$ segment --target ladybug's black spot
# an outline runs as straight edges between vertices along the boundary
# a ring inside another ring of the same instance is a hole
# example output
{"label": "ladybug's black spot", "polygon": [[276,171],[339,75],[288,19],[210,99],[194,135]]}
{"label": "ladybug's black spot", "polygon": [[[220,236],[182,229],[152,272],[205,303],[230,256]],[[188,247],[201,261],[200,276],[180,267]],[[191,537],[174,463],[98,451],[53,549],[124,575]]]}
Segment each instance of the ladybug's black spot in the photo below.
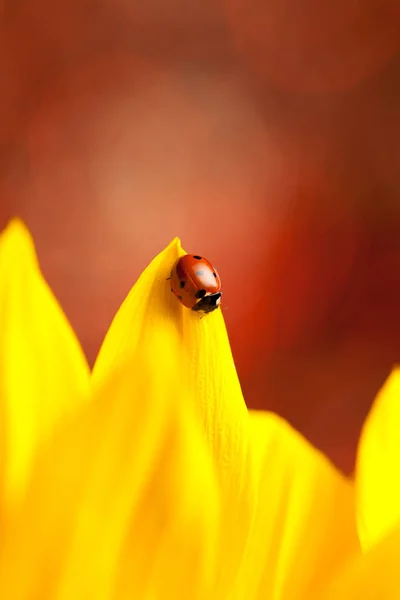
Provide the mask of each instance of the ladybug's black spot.
{"label": "ladybug's black spot", "polygon": [[214,273],[213,271],[213,275],[216,279],[217,275],[215,272]]}
{"label": "ladybug's black spot", "polygon": [[206,290],[202,289],[200,290],[198,290],[195,295],[197,299],[198,298],[203,298],[206,294]]}
{"label": "ladybug's black spot", "polygon": [[182,296],[179,295],[177,296],[179,300],[182,300]]}
{"label": "ladybug's black spot", "polygon": [[201,256],[197,255],[193,255],[193,258],[197,260],[201,260],[202,258]]}
{"label": "ladybug's black spot", "polygon": [[195,275],[200,277],[204,275],[204,271],[202,270],[200,271],[196,271]]}
{"label": "ladybug's black spot", "polygon": [[174,293],[172,288],[170,288],[170,290],[173,294]]}
{"label": "ladybug's black spot", "polygon": [[180,281],[180,287],[181,289],[185,287],[185,281]]}

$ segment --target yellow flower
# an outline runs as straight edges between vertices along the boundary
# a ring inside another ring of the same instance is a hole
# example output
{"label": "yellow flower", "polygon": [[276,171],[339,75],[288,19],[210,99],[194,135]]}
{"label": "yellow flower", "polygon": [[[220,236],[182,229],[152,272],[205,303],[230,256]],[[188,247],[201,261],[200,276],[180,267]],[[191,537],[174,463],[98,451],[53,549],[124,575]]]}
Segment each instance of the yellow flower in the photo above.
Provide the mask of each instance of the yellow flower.
{"label": "yellow flower", "polygon": [[103,343],[94,371],[90,374],[81,349],[67,321],[40,274],[29,234],[21,223],[14,220],[0,239],[0,469],[0,598],[10,600],[108,600],[149,599],[288,600],[324,598],[326,587],[350,557],[360,554],[355,524],[354,486],[287,424],[273,414],[246,410],[220,310],[201,320],[176,301],[166,281],[172,262],[184,252],[176,238],[145,270],[118,312]]}
{"label": "yellow flower", "polygon": [[385,600],[398,600],[400,596],[400,570],[399,566],[400,548],[400,369],[395,369],[381,390],[364,425],[359,446],[356,474],[356,496],[358,531],[363,552],[362,556],[355,556],[332,583],[329,591],[323,596],[324,600],[340,599]]}

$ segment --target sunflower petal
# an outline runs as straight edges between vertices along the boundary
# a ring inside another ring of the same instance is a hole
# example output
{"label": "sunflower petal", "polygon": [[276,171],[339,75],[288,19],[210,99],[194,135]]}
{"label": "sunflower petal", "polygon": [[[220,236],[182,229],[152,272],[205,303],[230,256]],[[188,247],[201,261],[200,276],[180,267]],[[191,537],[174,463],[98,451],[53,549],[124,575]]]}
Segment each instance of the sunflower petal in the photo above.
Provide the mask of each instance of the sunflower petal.
{"label": "sunflower petal", "polygon": [[400,481],[398,475],[398,468],[400,457],[400,370],[396,369],[387,380],[377,397],[364,425],[360,440],[357,460],[356,475],[356,488],[357,514],[359,534],[363,549],[367,550],[387,533],[400,519]]}
{"label": "sunflower petal", "polygon": [[[144,350],[149,357],[151,371],[166,373],[167,368],[180,375],[181,379],[178,390],[186,386],[193,401],[216,465],[222,497],[224,522],[221,535],[230,548],[230,552],[222,557],[219,575],[221,589],[225,589],[237,569],[252,517],[254,493],[251,477],[248,437],[248,416],[233,360],[222,314],[219,310],[200,319],[199,315],[182,306],[171,293],[168,279],[173,262],[184,253],[177,237],[167,248],[156,257],[143,273],[120,308],[106,336],[94,368],[93,377],[96,382],[104,379],[120,360],[130,359],[133,365]],[[172,357],[166,364],[165,356]]]}
{"label": "sunflower petal", "polygon": [[399,566],[400,544],[400,528],[397,527],[386,536],[365,554],[354,559],[334,578],[332,584],[319,596],[320,600],[397,600],[400,596],[400,573]]}
{"label": "sunflower petal", "polygon": [[1,451],[1,497],[9,509],[22,493],[34,454],[38,446],[64,414],[78,405],[87,392],[89,381],[89,370],[81,349],[67,320],[39,271],[33,243],[25,226],[18,220],[14,220],[0,237],[0,320],[1,326],[0,349],[0,427]]}
{"label": "sunflower petal", "polygon": [[35,464],[28,492],[20,513],[9,524],[1,544],[0,565],[0,597],[9,600],[32,598],[65,600],[155,598],[208,598],[213,579],[218,517],[218,495],[211,458],[190,409],[191,400],[177,384],[177,375],[173,372],[171,355],[162,357],[169,372],[153,371],[145,351],[137,362],[115,370],[110,378],[103,382],[94,400],[61,424],[53,439],[44,445]]}
{"label": "sunflower petal", "polygon": [[[180,255],[184,254],[179,239],[175,238],[150,264],[133,287],[114,318],[105,338],[94,366],[92,377],[94,381],[100,382],[108,377],[110,372],[129,356],[129,360],[134,354],[138,355],[150,348],[150,344],[157,343],[159,332],[163,340],[170,338],[174,344],[181,332],[180,305],[170,291],[170,286],[167,280],[170,274],[171,266]],[[164,349],[157,346],[152,352],[154,364],[158,370],[163,368]]]}
{"label": "sunflower petal", "polygon": [[279,417],[270,413],[250,411],[254,456],[259,484],[257,506],[251,534],[244,559],[232,598],[260,599],[264,598],[294,600],[301,598],[311,598],[313,593],[328,581],[335,570],[351,553],[359,551],[355,523],[352,484],[337,472],[329,461]]}

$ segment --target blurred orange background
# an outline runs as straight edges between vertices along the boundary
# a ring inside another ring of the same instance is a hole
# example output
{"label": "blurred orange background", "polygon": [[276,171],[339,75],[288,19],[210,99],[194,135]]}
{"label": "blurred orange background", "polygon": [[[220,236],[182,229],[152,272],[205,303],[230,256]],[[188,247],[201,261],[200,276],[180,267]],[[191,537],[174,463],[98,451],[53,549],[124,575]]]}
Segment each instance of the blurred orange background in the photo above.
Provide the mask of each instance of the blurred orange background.
{"label": "blurred orange background", "polygon": [[0,226],[16,213],[24,218],[34,235],[42,268],[75,329],[92,364],[113,314],[144,267],[177,234],[187,251],[205,254],[216,264],[224,283],[225,317],[247,405],[279,411],[348,473],[352,470],[358,433],[372,400],[399,355],[400,257],[400,112],[400,6],[396,0],[226,0],[222,3],[187,0],[62,0],[56,5],[48,0],[3,2],[0,37],[1,111],[0,132]]}

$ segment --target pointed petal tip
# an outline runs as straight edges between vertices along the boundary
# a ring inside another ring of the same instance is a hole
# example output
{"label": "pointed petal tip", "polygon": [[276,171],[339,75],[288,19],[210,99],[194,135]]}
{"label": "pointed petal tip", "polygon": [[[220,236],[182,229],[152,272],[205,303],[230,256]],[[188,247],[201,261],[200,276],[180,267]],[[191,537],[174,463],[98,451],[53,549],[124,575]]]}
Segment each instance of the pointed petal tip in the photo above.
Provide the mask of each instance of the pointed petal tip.
{"label": "pointed petal tip", "polygon": [[26,233],[30,234],[28,228],[23,220],[18,216],[13,216],[9,221],[4,231]]}
{"label": "pointed petal tip", "polygon": [[2,259],[11,264],[30,265],[34,268],[38,268],[38,261],[34,241],[28,228],[20,217],[14,217],[9,222],[4,230],[0,234],[0,250]]}
{"label": "pointed petal tip", "polygon": [[175,236],[172,240],[168,246],[168,248],[175,248],[178,252],[182,251],[182,247],[181,240],[178,236]]}
{"label": "pointed petal tip", "polygon": [[33,247],[33,242],[31,234],[28,228],[24,222],[20,217],[13,217],[8,223],[6,227],[1,234],[1,238],[3,242],[13,243],[13,245],[17,245],[19,250],[24,246]]}
{"label": "pointed petal tip", "polygon": [[399,504],[400,498],[400,490],[397,478],[392,475],[397,472],[400,455],[400,448],[398,432],[400,421],[400,371],[398,365],[395,366],[379,391],[374,401],[362,428],[358,446],[355,476],[357,495],[357,519],[361,543],[363,551],[367,551],[373,546],[377,544],[399,520],[400,516]]}

